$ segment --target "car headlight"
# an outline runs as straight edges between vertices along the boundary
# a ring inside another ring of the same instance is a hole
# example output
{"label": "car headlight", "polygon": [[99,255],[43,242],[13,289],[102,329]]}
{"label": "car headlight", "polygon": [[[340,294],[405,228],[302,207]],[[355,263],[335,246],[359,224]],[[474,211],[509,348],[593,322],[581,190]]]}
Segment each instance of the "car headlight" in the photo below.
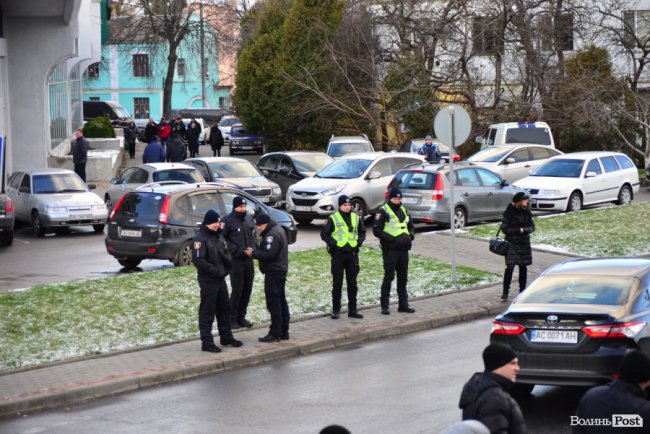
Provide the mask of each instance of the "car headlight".
{"label": "car headlight", "polygon": [[96,205],[93,205],[92,207],[92,211],[95,213],[107,212],[107,208],[105,204],[100,204]]}
{"label": "car headlight", "polygon": [[281,188],[279,187],[274,187],[273,186],[272,191],[274,195],[279,194],[281,194]]}
{"label": "car headlight", "polygon": [[66,213],[67,211],[67,207],[65,206],[56,206],[52,205],[50,206],[45,206],[45,212],[48,213]]}
{"label": "car headlight", "polygon": [[538,194],[539,197],[552,197],[561,195],[561,192],[558,190],[540,190]]}
{"label": "car headlight", "polygon": [[332,195],[340,193],[345,187],[345,184],[341,184],[343,185],[340,185],[333,187],[327,189],[322,192],[322,195],[326,196],[327,195]]}
{"label": "car headlight", "polygon": [[255,142],[256,145],[261,145],[262,143],[262,141],[260,140],[258,140],[256,141]]}

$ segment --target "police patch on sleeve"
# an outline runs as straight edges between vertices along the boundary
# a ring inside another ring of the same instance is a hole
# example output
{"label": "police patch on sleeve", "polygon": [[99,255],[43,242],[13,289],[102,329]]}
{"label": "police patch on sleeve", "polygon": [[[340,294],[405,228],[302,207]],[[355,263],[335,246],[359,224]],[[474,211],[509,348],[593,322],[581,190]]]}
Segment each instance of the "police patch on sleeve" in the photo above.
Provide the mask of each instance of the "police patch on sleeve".
{"label": "police patch on sleeve", "polygon": [[271,245],[273,241],[273,236],[268,236],[265,238],[266,244],[266,250],[270,250],[271,249]]}
{"label": "police patch on sleeve", "polygon": [[201,247],[201,242],[199,241],[195,241],[194,244],[194,249],[199,250]]}
{"label": "police patch on sleeve", "polygon": [[375,215],[375,220],[380,220],[381,218],[381,213],[377,212]]}

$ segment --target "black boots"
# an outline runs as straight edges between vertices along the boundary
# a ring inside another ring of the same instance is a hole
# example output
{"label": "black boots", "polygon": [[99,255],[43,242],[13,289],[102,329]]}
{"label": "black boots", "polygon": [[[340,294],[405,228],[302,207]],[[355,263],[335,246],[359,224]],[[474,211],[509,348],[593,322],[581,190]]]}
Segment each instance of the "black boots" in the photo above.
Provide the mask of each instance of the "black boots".
{"label": "black boots", "polygon": [[202,346],[202,351],[216,353],[222,352],[220,351],[222,350],[213,343],[203,343]]}

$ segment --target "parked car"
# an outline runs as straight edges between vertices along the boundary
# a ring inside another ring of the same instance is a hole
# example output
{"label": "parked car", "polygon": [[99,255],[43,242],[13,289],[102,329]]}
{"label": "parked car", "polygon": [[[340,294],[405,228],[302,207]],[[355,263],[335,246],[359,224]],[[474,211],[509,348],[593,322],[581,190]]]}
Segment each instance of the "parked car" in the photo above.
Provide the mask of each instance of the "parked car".
{"label": "parked car", "polygon": [[332,135],[328,143],[326,154],[334,158],[338,158],[351,153],[361,153],[374,152],[375,150],[372,144],[369,140],[367,136],[364,134],[360,136],[336,136]]}
{"label": "parked car", "polygon": [[108,188],[105,194],[104,201],[110,213],[110,211],[115,203],[125,194],[143,185],[153,183],[195,183],[204,182],[205,180],[198,171],[193,166],[180,163],[150,163],[146,164],[132,166],[126,169],[119,177],[111,179],[111,184]]}
{"label": "parked car", "polygon": [[588,386],[612,381],[617,373],[620,361],[627,351],[637,348],[650,357],[650,310],[648,304],[648,295],[650,291],[650,260],[635,258],[603,258],[599,259],[573,259],[553,266],[542,273],[524,292],[519,295],[508,309],[494,319],[490,340],[510,346],[516,352],[521,370],[517,375],[517,384],[522,384],[529,393],[536,384]]}
{"label": "parked car", "polygon": [[466,160],[487,168],[498,174],[501,177],[512,183],[520,179],[528,176],[534,170],[546,162],[550,158],[564,153],[556,149],[541,145],[502,145],[500,146],[491,146],[480,151],[467,158]]}
{"label": "parked car", "polygon": [[107,116],[110,120],[112,125],[116,127],[126,127],[130,121],[134,120],[132,115],[117,101],[83,101],[83,113],[84,121],[88,121],[94,119],[99,116]]}
{"label": "parked car", "polygon": [[16,172],[8,179],[7,194],[13,202],[15,219],[24,222],[31,223],[34,233],[38,236],[44,236],[50,229],[65,228],[72,226],[92,226],[95,232],[103,232],[108,215],[108,211],[102,199],[95,192],[90,192],[88,187],[78,175],[72,171],[65,169],[50,168],[46,169]]}
{"label": "parked car", "polygon": [[278,207],[283,204],[281,189],[278,184],[265,178],[262,174],[253,164],[246,160],[241,158],[225,157],[206,157],[202,158],[194,158],[186,159],[184,163],[197,169],[206,181],[214,182],[240,189],[255,197],[260,201],[270,206]]}
{"label": "parked car", "polygon": [[579,211],[583,206],[613,201],[617,204],[629,204],[640,187],[638,172],[631,159],[622,153],[610,152],[577,152],[553,157],[526,177],[515,182],[515,186],[528,190],[531,198],[529,204],[531,209],[563,211]]}
{"label": "parked car", "polygon": [[[496,174],[488,169],[465,162],[454,163],[454,191],[453,198],[455,222],[455,228],[463,228],[467,223],[501,219],[504,211],[515,193],[521,190],[514,187]],[[400,170],[387,187],[387,191],[396,186],[402,193],[402,205],[408,210],[413,222],[450,226],[450,165],[436,165],[424,164]]]}
{"label": "parked car", "polygon": [[284,229],[290,244],[296,242],[297,232],[295,221],[286,212],[269,207],[251,195],[235,188],[219,186],[211,183],[198,184],[151,186],[144,186],[123,196],[116,204],[110,216],[105,244],[108,253],[116,258],[121,265],[128,268],[136,268],[143,259],[156,259],[169,260],[176,266],[190,265],[192,256],[192,240],[207,211],[213,209],[223,216],[231,212],[233,199],[237,195],[247,198],[249,205],[246,211],[253,214],[267,213]]}
{"label": "parked car", "polygon": [[424,157],[408,153],[389,153],[377,152],[346,155],[328,165],[312,177],[304,179],[289,187],[286,197],[286,208],[299,223],[308,224],[315,218],[323,219],[338,210],[338,196],[345,195],[350,197],[353,210],[363,217],[383,205],[386,186],[397,171],[409,165],[423,163]]}
{"label": "parked car", "polygon": [[13,202],[6,194],[0,194],[0,243],[6,245],[10,245],[13,243],[15,218]]}
{"label": "parked car", "polygon": [[241,122],[239,118],[231,115],[226,115],[228,116],[224,116],[219,120],[218,127],[222,133],[224,140],[225,144],[228,144],[231,134],[231,127],[236,124],[240,124]]}
{"label": "parked car", "polygon": [[[402,152],[409,152],[417,154],[422,147],[426,143],[424,138],[408,139],[400,148]],[[449,147],[441,142],[440,140],[434,138],[432,141],[438,148],[440,152],[441,156],[441,163],[449,162]],[[460,156],[455,153],[454,156],[454,161],[460,161]]]}
{"label": "parked car", "polygon": [[256,152],[260,155],[264,154],[265,148],[263,138],[248,132],[246,128],[241,124],[235,124],[231,126],[230,139],[228,142],[229,152],[231,156],[235,156],[236,152],[251,151]]}
{"label": "parked car", "polygon": [[545,122],[507,122],[490,125],[483,135],[476,137],[476,142],[481,144],[482,149],[491,146],[522,144],[539,144],[555,148],[555,144],[553,138],[549,125]]}
{"label": "parked car", "polygon": [[323,152],[292,151],[287,152],[277,152],[265,154],[256,165],[265,177],[277,183],[281,187],[283,200],[289,187],[302,179],[310,177],[335,160]]}

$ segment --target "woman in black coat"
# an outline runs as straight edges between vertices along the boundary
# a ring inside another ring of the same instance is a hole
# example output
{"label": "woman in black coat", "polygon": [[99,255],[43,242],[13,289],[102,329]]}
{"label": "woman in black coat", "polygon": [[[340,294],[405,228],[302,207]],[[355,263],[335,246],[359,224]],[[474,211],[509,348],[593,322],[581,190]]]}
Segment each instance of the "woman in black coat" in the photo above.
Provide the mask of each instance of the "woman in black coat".
{"label": "woman in black coat", "polygon": [[199,139],[201,132],[201,128],[199,124],[194,120],[192,120],[189,125],[186,131],[186,137],[188,142],[188,146],[190,153],[190,157],[194,157],[198,156]]}
{"label": "woman in black coat", "polygon": [[132,120],[124,130],[124,136],[130,158],[130,159],[134,159],[136,147],[137,132],[137,128],[134,122]]}
{"label": "woman in black coat", "polygon": [[210,134],[210,144],[213,151],[213,156],[221,156],[221,149],[224,144],[224,140],[220,129],[216,123],[215,125],[211,127]]}
{"label": "woman in black coat", "polygon": [[529,195],[524,192],[517,192],[513,197],[513,201],[506,209],[503,215],[502,222],[502,230],[508,243],[508,250],[505,259],[506,267],[503,282],[503,292],[500,300],[507,301],[515,265],[519,265],[519,293],[523,292],[527,284],[527,266],[532,264],[532,253],[530,239],[530,234],[535,231],[535,225],[533,221],[532,214],[528,207]]}

